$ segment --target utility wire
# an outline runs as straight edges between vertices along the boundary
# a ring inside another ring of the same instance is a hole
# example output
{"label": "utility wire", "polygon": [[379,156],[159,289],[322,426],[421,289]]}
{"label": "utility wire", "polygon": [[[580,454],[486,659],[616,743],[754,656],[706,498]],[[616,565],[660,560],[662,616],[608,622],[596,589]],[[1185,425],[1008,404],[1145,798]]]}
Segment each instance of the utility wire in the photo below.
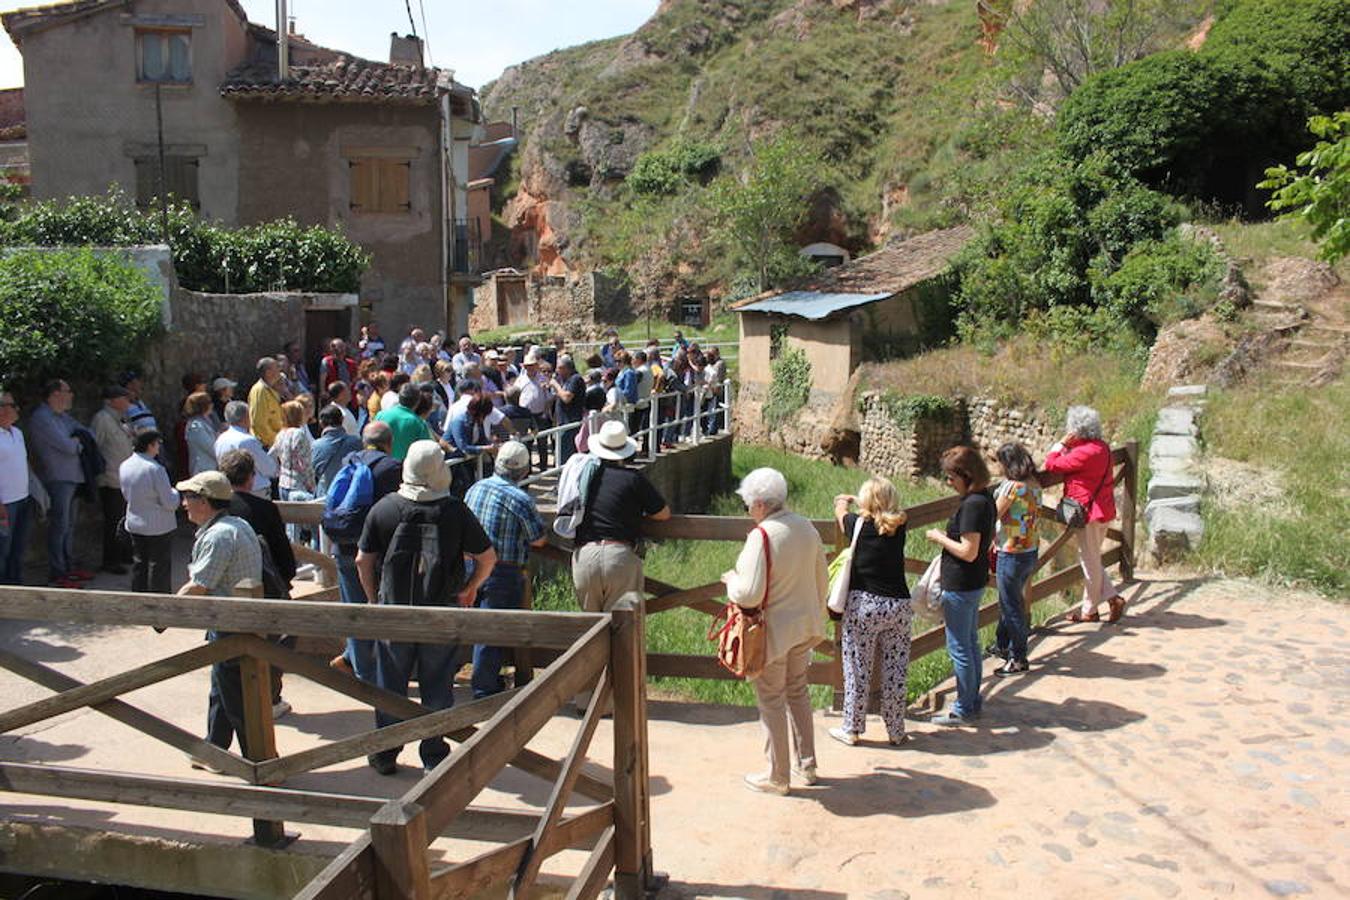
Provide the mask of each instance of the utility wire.
{"label": "utility wire", "polygon": [[406,8],[412,34],[415,38],[417,35],[417,29],[411,8],[411,0],[405,0],[405,8]]}
{"label": "utility wire", "polygon": [[424,0],[418,0],[421,16],[423,28],[423,43],[426,54],[426,61],[429,66],[434,65],[429,42],[429,29],[427,24]]}

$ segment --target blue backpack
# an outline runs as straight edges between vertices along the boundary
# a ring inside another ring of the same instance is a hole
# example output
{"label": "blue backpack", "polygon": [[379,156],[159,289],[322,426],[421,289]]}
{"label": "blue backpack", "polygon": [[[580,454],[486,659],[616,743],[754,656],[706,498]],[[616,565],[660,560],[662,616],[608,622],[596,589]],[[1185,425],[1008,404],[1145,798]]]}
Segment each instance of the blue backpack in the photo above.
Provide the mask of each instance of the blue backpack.
{"label": "blue backpack", "polygon": [[353,454],[344,463],[342,468],[333,479],[327,492],[321,524],[331,540],[340,545],[349,546],[357,543],[361,535],[366,517],[374,502],[374,478],[370,467]]}

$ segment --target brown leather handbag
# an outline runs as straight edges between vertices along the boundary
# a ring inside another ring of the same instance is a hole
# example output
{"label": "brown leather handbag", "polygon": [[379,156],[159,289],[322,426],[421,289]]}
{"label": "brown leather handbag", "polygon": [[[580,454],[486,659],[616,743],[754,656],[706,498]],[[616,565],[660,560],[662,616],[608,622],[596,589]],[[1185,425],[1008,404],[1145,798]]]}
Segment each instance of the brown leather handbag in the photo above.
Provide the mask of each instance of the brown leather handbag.
{"label": "brown leather handbag", "polygon": [[765,666],[767,653],[767,629],[763,614],[767,604],[772,570],[769,538],[763,528],[756,526],[763,540],[766,567],[764,596],[758,609],[747,610],[729,600],[714,619],[706,636],[717,643],[717,659],[720,665],[738,677],[749,679],[758,676]]}

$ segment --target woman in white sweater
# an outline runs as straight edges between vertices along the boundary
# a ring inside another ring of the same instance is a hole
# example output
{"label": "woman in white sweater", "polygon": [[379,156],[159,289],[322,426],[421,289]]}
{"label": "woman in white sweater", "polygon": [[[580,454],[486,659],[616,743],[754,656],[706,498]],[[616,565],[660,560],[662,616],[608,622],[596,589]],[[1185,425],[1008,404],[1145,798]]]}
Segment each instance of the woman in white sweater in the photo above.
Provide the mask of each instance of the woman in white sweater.
{"label": "woman in white sweater", "polygon": [[746,786],[759,792],[786,795],[790,787],[789,726],[798,763],[792,770],[808,786],[816,782],[816,765],[807,672],[814,647],[823,639],[828,577],[824,550],[817,532],[809,520],[786,509],[787,483],[782,473],[770,468],[759,468],[746,475],[737,491],[756,525],[739,556],[735,568],[721,576],[731,601],[748,610],[762,607],[767,634],[766,666],[754,680],[761,722],[765,731],[770,772],[745,775]]}

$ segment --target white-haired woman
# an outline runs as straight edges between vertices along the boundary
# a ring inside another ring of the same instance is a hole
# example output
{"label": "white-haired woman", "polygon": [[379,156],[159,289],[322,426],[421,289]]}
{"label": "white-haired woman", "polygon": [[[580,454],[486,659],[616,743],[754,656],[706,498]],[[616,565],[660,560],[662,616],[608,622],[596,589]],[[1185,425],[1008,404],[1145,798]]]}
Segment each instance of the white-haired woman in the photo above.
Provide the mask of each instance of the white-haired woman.
{"label": "white-haired woman", "polygon": [[1069,620],[1076,622],[1099,621],[1098,607],[1104,600],[1109,606],[1108,622],[1117,622],[1124,613],[1125,603],[1102,564],[1102,546],[1108,525],[1116,516],[1111,450],[1104,438],[1099,412],[1089,406],[1071,406],[1067,414],[1067,431],[1062,440],[1054,445],[1045,460],[1044,470],[1064,475],[1064,495],[1080,503],[1086,511],[1086,523],[1077,536],[1081,567],[1085,578],[1081,608],[1070,613]]}
{"label": "white-haired woman", "polygon": [[[828,730],[831,737],[847,745],[855,746],[866,727],[866,713],[874,651],[880,645],[882,690],[881,711],[890,743],[897,746],[906,739],[904,719],[913,609],[905,577],[906,516],[893,483],[883,477],[873,477],[864,482],[857,497],[842,495],[835,497],[834,514],[842,534],[850,536],[858,529],[852,557],[848,596],[841,623],[844,683],[843,725]],[[849,513],[849,506],[856,502],[858,513]]]}
{"label": "white-haired woman", "polygon": [[[816,763],[807,672],[814,648],[824,636],[823,623],[828,580],[824,551],[817,531],[807,519],[786,509],[787,484],[783,474],[771,468],[759,468],[746,475],[737,491],[756,525],[739,556],[735,568],[721,576],[731,601],[746,609],[762,608],[767,635],[766,665],[754,681],[761,722],[765,732],[769,772],[745,775],[745,784],[752,790],[781,795],[788,794],[791,770],[807,785],[816,782]],[[789,754],[789,727],[798,764],[791,768]]]}

